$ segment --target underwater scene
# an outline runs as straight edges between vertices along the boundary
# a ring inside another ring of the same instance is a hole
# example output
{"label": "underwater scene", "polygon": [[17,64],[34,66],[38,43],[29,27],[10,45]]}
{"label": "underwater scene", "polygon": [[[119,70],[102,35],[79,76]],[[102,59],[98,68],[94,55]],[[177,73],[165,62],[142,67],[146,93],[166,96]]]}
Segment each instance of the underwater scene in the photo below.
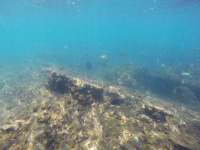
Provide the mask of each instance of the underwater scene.
{"label": "underwater scene", "polygon": [[14,0],[0,0],[0,7],[0,142],[0,150],[200,150],[200,0],[194,0]]}

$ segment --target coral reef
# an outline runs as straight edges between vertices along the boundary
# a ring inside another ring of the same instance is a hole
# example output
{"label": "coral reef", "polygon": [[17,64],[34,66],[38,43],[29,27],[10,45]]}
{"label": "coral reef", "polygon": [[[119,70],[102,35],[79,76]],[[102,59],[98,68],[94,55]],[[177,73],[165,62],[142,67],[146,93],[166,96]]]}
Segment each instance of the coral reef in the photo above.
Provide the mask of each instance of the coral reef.
{"label": "coral reef", "polygon": [[[81,79],[74,76],[64,74],[52,69],[47,70],[48,83],[36,85],[25,91],[19,96],[15,95],[15,97],[20,99],[25,106],[19,109],[15,107],[7,111],[10,115],[2,116],[0,137],[0,145],[1,149],[64,149],[87,150],[104,150],[109,149],[122,150],[131,149],[136,150],[140,149],[144,150],[167,149],[165,150],[176,149],[200,149],[200,113],[189,109],[179,105],[151,97],[143,99],[143,96],[133,92],[131,93],[125,88],[112,85],[90,83],[86,80]],[[83,83],[86,85],[83,89],[79,90],[79,85]],[[12,107],[12,104],[6,104],[7,107]],[[15,117],[13,114],[17,114]]]}
{"label": "coral reef", "polygon": [[[132,88],[133,91],[137,91],[141,90],[142,91],[150,89],[153,94],[159,95],[163,97],[167,97],[173,101],[187,105],[196,110],[200,109],[200,93],[199,95],[200,87],[199,72],[200,68],[200,64],[187,64],[175,63],[165,64],[163,68],[161,67],[157,68],[153,73],[148,68],[135,65],[131,63],[128,63],[117,67],[116,66],[115,70],[107,72],[104,75],[105,80],[107,80],[110,84],[123,86],[125,87]],[[192,75],[186,78],[180,74],[184,72],[188,72]]]}

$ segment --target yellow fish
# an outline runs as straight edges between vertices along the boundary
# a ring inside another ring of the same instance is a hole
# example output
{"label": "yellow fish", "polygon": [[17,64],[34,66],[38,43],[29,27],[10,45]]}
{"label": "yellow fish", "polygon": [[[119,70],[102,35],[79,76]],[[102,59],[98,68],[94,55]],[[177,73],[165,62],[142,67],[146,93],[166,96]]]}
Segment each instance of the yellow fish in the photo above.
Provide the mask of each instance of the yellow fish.
{"label": "yellow fish", "polygon": [[77,89],[78,90],[80,90],[86,87],[86,85],[87,84],[83,83],[79,85]]}
{"label": "yellow fish", "polygon": [[118,54],[121,56],[126,56],[126,53],[124,52],[119,52]]}
{"label": "yellow fish", "polygon": [[182,73],[180,74],[184,77],[191,77],[190,73]]}
{"label": "yellow fish", "polygon": [[166,67],[165,66],[165,64],[162,64],[160,68]]}
{"label": "yellow fish", "polygon": [[148,95],[150,92],[150,90],[149,90],[144,94]]}
{"label": "yellow fish", "polygon": [[150,93],[150,90],[149,90],[144,94],[146,95],[142,98],[149,97]]}
{"label": "yellow fish", "polygon": [[184,78],[182,81],[182,85],[183,85],[185,81],[184,82]]}
{"label": "yellow fish", "polygon": [[99,57],[103,59],[106,58],[106,55],[102,55],[102,56]]}
{"label": "yellow fish", "polygon": [[62,66],[61,65],[60,70],[63,70],[64,68],[64,66]]}

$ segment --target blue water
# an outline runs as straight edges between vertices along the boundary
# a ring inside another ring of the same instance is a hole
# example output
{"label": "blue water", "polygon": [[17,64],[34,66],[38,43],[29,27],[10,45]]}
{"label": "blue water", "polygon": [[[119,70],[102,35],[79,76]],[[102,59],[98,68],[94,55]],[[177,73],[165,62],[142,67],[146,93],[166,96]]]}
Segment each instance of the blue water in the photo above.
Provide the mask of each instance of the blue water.
{"label": "blue water", "polygon": [[[179,62],[183,63],[190,62],[195,62],[196,59],[200,59],[200,51],[193,52],[194,49],[200,47],[200,2],[192,0],[170,0],[166,1],[162,0],[113,0],[109,1],[105,0],[61,0],[57,1],[49,0],[0,0],[0,57],[6,59],[6,58],[21,57],[21,59],[29,59],[36,58],[51,62],[55,62],[64,66],[72,66],[75,68],[85,69],[83,64],[89,61],[93,64],[93,70],[101,61],[99,57],[105,54],[109,60],[110,68],[117,64],[121,64],[129,62],[139,65],[144,65],[150,69],[154,69],[158,67],[157,58],[160,64],[172,62]],[[126,52],[126,57],[122,58],[117,53],[121,51]],[[82,47],[87,46],[87,48]]]}
{"label": "blue water", "polygon": [[[147,144],[146,149],[151,149],[171,148],[175,142],[177,147],[188,146],[193,149],[197,144],[199,132],[196,125],[200,123],[198,114],[186,109],[187,107],[199,111],[200,91],[199,80],[200,66],[193,63],[200,63],[200,0],[0,0],[0,126],[1,130],[0,147],[15,149],[59,149],[77,148],[86,149],[96,149],[92,146],[98,143],[102,148],[109,149],[115,148],[130,149],[129,146],[140,149]],[[82,80],[73,80],[59,76],[54,79],[54,74],[49,75],[49,83],[48,81],[47,68],[57,69],[71,77],[83,77]],[[4,127],[12,123],[19,124],[19,131],[10,131],[3,135]],[[155,111],[150,112],[151,106],[145,111],[142,105],[146,105],[146,101],[163,107],[166,111],[157,107]],[[170,111],[175,114],[173,120],[167,120],[171,117],[165,118],[162,113],[166,114]],[[157,125],[149,120],[143,120],[145,115],[150,118],[160,121]],[[180,75],[187,72],[192,75],[186,78]],[[118,52],[125,52],[127,56],[120,56]],[[163,99],[171,103],[170,105],[163,103]],[[100,59],[102,55],[106,55],[106,59]],[[89,83],[98,85],[93,88]],[[176,117],[180,117],[179,121],[175,122]],[[85,107],[86,102],[91,106]],[[180,108],[173,103],[180,104]],[[114,124],[110,129],[109,124]],[[188,63],[181,66],[180,63]],[[63,96],[58,94],[65,92]],[[150,123],[147,127],[144,123]],[[185,142],[185,138],[191,142]],[[181,123],[184,119],[186,124]],[[112,105],[123,105],[116,107]],[[54,91],[50,88],[59,90]]]}

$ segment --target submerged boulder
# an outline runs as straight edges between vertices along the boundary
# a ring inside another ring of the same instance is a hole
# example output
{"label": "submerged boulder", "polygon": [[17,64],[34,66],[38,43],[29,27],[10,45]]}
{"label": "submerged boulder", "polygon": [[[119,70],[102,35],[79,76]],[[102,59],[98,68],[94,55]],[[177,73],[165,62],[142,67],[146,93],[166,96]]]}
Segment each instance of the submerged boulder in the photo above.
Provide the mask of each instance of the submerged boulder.
{"label": "submerged boulder", "polygon": [[186,104],[190,104],[191,106],[191,104],[195,105],[195,102],[198,102],[198,100],[195,95],[188,87],[184,86],[177,86],[179,87],[175,87],[173,91],[173,95],[175,99],[179,102]]}

